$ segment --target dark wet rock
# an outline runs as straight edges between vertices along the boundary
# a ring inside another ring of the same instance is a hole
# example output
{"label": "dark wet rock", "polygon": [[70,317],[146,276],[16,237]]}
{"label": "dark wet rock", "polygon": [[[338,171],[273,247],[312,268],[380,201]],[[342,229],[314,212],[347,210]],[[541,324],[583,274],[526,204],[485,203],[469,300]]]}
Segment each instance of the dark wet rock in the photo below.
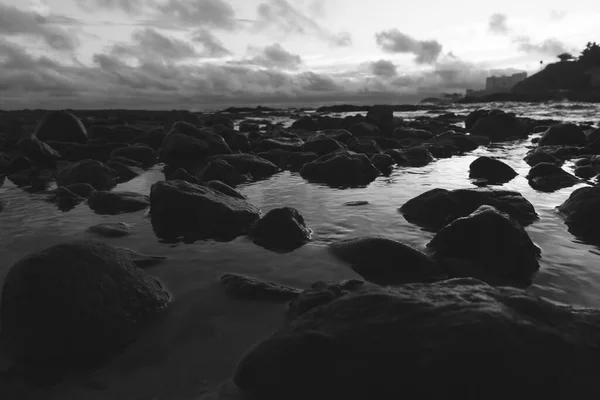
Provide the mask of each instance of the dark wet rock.
{"label": "dark wet rock", "polygon": [[226,161],[221,159],[217,159],[210,162],[201,170],[196,175],[197,178],[202,181],[207,181],[216,180],[221,181],[226,184],[233,187],[245,181],[245,177],[240,174],[235,168]]}
{"label": "dark wet rock", "polygon": [[264,139],[260,142],[263,148],[267,150],[276,150],[276,149],[292,151],[302,151],[303,147],[304,141],[298,138],[289,138],[282,137],[278,138],[274,138]]}
{"label": "dark wet rock", "polygon": [[361,206],[371,204],[367,201],[348,201],[350,202],[346,202],[342,205],[347,206]]}
{"label": "dark wet rock", "polygon": [[538,143],[539,146],[571,145],[574,146],[585,146],[586,142],[586,137],[585,133],[578,125],[571,123],[567,123],[565,124],[559,124],[551,126],[547,129],[541,137]]}
{"label": "dark wet rock", "polygon": [[137,177],[143,173],[143,169],[136,167],[134,167],[112,160],[106,163],[107,166],[115,171],[117,175],[117,183],[122,183],[127,182]]}
{"label": "dark wet rock", "polygon": [[406,127],[397,127],[393,132],[392,137],[398,139],[415,138],[413,139],[427,140],[432,139],[434,135],[430,132],[423,129],[419,129]]}
{"label": "dark wet rock", "polygon": [[21,171],[30,169],[34,167],[34,163],[28,158],[21,155],[19,155],[12,158],[2,169],[2,175],[9,175]]}
{"label": "dark wet rock", "polygon": [[574,172],[575,176],[576,176],[583,179],[589,179],[594,177],[599,174],[598,173],[594,167],[595,166],[589,165],[584,165],[586,166],[582,166],[575,168]]}
{"label": "dark wet rock", "polygon": [[260,218],[261,214],[259,209],[242,200],[224,194],[213,189],[179,180],[174,181],[161,181],[152,185],[150,197],[151,207],[150,213],[153,228],[157,236],[162,239],[173,240],[180,238],[212,238],[229,240],[248,232],[254,222]]}
{"label": "dark wet rock", "polygon": [[45,143],[35,138],[22,138],[18,144],[22,154],[38,166],[52,168],[56,166],[58,160],[60,160],[61,156],[57,151]]}
{"label": "dark wet rock", "polygon": [[442,138],[423,144],[422,147],[427,149],[431,154],[435,158],[443,159],[444,158],[449,158],[460,153],[460,149],[455,145],[454,141],[447,138]]}
{"label": "dark wet rock", "polygon": [[202,185],[204,184],[201,181],[193,175],[192,175],[183,168],[179,168],[175,170],[168,169],[168,173],[166,169],[164,172],[166,180],[182,180],[190,183]]}
{"label": "dark wet rock", "polygon": [[319,127],[318,126],[317,122],[312,119],[311,117],[305,116],[293,122],[290,128],[293,129],[297,130],[310,131],[317,131]]}
{"label": "dark wet rock", "polygon": [[67,186],[78,183],[88,183],[97,190],[109,190],[116,186],[117,180],[117,173],[106,165],[98,161],[92,160],[83,160],[67,167],[58,173],[56,180],[58,186]]}
{"label": "dark wet rock", "polygon": [[119,251],[126,254],[133,262],[138,268],[144,269],[152,267],[162,263],[168,257],[162,256],[150,255],[142,254],[134,250],[128,248],[120,247],[116,247]]}
{"label": "dark wet rock", "polygon": [[250,231],[255,243],[266,248],[276,250],[293,250],[301,246],[310,241],[312,231],[306,224],[303,217],[297,209],[290,207],[283,207],[273,209],[268,212],[261,218],[254,223]]}
{"label": "dark wet rock", "polygon": [[125,165],[131,167],[142,168],[142,164],[136,161],[126,158],[120,156],[116,156],[114,157],[110,157],[108,163],[115,162],[117,162]]}
{"label": "dark wet rock", "polygon": [[370,108],[366,115],[366,119],[376,125],[379,129],[382,134],[388,136],[391,134],[394,129],[394,123],[393,108],[389,106],[383,105],[375,105]]}
{"label": "dark wet rock", "polygon": [[68,112],[62,111],[53,111],[46,114],[39,122],[34,132],[33,136],[42,141],[54,140],[57,141],[62,142],[85,143],[88,138],[86,129],[81,121],[74,115]]}
{"label": "dark wet rock", "polygon": [[531,187],[537,190],[548,192],[552,192],[561,189],[573,186],[582,182],[581,180],[562,169],[561,167],[551,163],[540,163],[531,168],[526,178],[527,178]]}
{"label": "dark wet rock", "polygon": [[379,128],[375,125],[371,124],[367,122],[360,122],[350,126],[348,130],[352,135],[356,137],[373,136],[379,136],[380,132]]}
{"label": "dark wet rock", "polygon": [[[506,141],[513,137],[521,139],[526,138],[528,134],[526,125],[512,114],[506,113],[499,110],[491,110],[491,111],[480,113],[470,127],[467,125],[467,129],[471,134],[489,137],[492,142]],[[469,116],[467,122],[473,117]]]}
{"label": "dark wet rock", "polygon": [[504,183],[508,182],[518,175],[514,169],[500,160],[485,156],[483,156],[478,158],[470,164],[469,170],[470,170],[469,174],[470,178],[482,179],[491,184],[498,183]]}
{"label": "dark wet rock", "polygon": [[571,233],[586,241],[596,244],[600,244],[600,186],[578,188],[574,191],[565,202],[558,207],[558,211],[565,215],[565,221]]}
{"label": "dark wet rock", "polygon": [[371,161],[376,168],[385,176],[390,176],[393,167],[396,163],[390,155],[386,154],[376,154],[371,157]]}
{"label": "dark wet rock", "polygon": [[219,154],[228,154],[232,152],[223,137],[206,129],[199,129],[195,126],[181,121],[175,123],[164,141],[160,154],[160,160],[169,164],[179,164],[192,161],[196,161],[202,158]]}
{"label": "dark wet rock", "polygon": [[156,129],[136,137],[132,142],[139,144],[148,146],[156,151],[158,151],[162,145],[166,137],[166,133],[161,129]]}
{"label": "dark wet rock", "polygon": [[260,126],[259,124],[248,121],[243,121],[239,124],[238,128],[240,132],[253,132],[258,131],[260,130]]}
{"label": "dark wet rock", "polygon": [[561,166],[564,162],[564,161],[549,153],[542,151],[536,150],[528,153],[524,159],[526,163],[533,167],[534,166],[541,163],[550,163]]}
{"label": "dark wet rock", "polygon": [[464,278],[432,284],[409,284],[393,288],[374,287],[340,297],[310,311],[253,347],[239,362],[233,377],[235,384],[249,397],[262,399],[317,400],[343,399],[350,400],[379,399],[435,399],[458,398],[465,400],[502,400],[514,397],[551,399],[599,397],[600,391],[594,381],[600,334],[598,311],[557,305],[519,289],[504,287],[496,288],[474,279]]}
{"label": "dark wet rock", "polygon": [[331,244],[329,248],[335,256],[350,264],[351,268],[369,282],[384,285],[393,285],[411,282],[427,282],[435,280],[444,275],[443,270],[430,257],[418,250],[404,243],[388,238],[377,236],[368,236],[338,241]]}
{"label": "dark wet rock", "polygon": [[121,237],[125,236],[130,235],[133,231],[130,225],[122,222],[117,222],[115,223],[103,223],[92,226],[88,228],[88,231],[102,236],[109,237]]}
{"label": "dark wet rock", "polygon": [[341,143],[348,144],[353,137],[353,136],[348,130],[342,129],[329,129],[320,132],[308,138],[307,142],[318,140],[326,138],[330,138],[336,140]]}
{"label": "dark wet rock", "polygon": [[429,151],[429,150],[423,147],[415,147],[403,150],[403,154],[407,162],[399,165],[405,166],[412,167],[422,167],[427,165],[435,160],[433,156]]}
{"label": "dark wet rock", "polygon": [[253,178],[258,179],[267,178],[281,171],[280,168],[271,162],[252,154],[227,154],[213,157],[208,159],[209,162],[213,160],[220,159],[225,161],[231,165],[241,174],[250,174]]}
{"label": "dark wet rock", "polygon": [[251,151],[252,147],[250,143],[249,138],[243,133],[238,132],[226,139],[226,141],[232,151],[248,152]]}
{"label": "dark wet rock", "polygon": [[459,152],[467,152],[475,150],[481,145],[488,145],[490,140],[481,140],[477,137],[471,135],[467,135],[459,133],[456,133],[444,139],[437,139],[436,142],[448,142],[457,148]]}
{"label": "dark wet rock", "polygon": [[120,157],[135,161],[144,167],[151,167],[156,163],[157,159],[157,155],[155,150],[150,147],[141,145],[133,145],[135,146],[124,147],[118,148],[111,152],[109,158],[114,159]]}
{"label": "dark wet rock", "polygon": [[147,275],[134,264],[129,255],[112,246],[97,241],[75,241],[54,246],[40,252],[29,255],[12,266],[4,282],[0,314],[3,335],[17,363],[24,366],[27,371],[38,376],[58,375],[63,368],[77,370],[87,367],[95,367],[124,349],[138,337],[147,321],[166,308],[171,296],[159,281]]}
{"label": "dark wet rock", "polygon": [[590,158],[581,158],[574,161],[574,165],[577,167],[587,166],[592,164],[592,162]]}
{"label": "dark wet rock", "polygon": [[477,189],[460,189],[451,191],[437,188],[428,191],[408,201],[399,210],[409,222],[434,230],[438,230],[455,220],[469,215],[483,205],[489,205],[507,214],[525,226],[529,225],[538,219],[534,206],[518,192],[503,190]]}
{"label": "dark wet rock", "polygon": [[469,215],[455,220],[438,232],[426,246],[435,252],[433,257],[443,265],[452,277],[474,277],[492,284],[526,286],[531,285],[531,277],[539,268],[538,260],[541,255],[541,251],[531,240],[522,225],[508,215],[489,205],[483,205]]}
{"label": "dark wet rock", "polygon": [[271,282],[259,280],[255,278],[237,274],[224,274],[220,279],[222,284],[226,286],[227,294],[234,298],[248,300],[286,302],[295,299],[303,290]]}
{"label": "dark wet rock", "polygon": [[367,184],[373,181],[380,175],[380,171],[374,166],[366,155],[347,151],[334,153],[323,156],[312,162],[305,164],[299,174],[306,179],[327,183],[333,185],[356,185]]}
{"label": "dark wet rock", "polygon": [[210,127],[218,125],[222,125],[227,128],[232,129],[234,128],[234,123],[231,117],[225,114],[216,113],[207,117],[204,121],[204,126]]}
{"label": "dark wet rock", "polygon": [[96,191],[89,197],[88,202],[89,207],[98,214],[117,215],[115,214],[134,212],[142,210],[150,206],[150,204],[148,196],[133,192],[117,191]]}
{"label": "dark wet rock", "polygon": [[528,152],[524,159],[530,166],[534,166],[542,162],[549,162],[560,166],[565,161],[578,157],[581,151],[579,147],[565,146],[540,146]]}
{"label": "dark wet rock", "polygon": [[383,154],[389,155],[393,159],[396,164],[401,165],[407,165],[409,161],[408,159],[402,151],[397,149],[388,149],[383,151]]}
{"label": "dark wet rock", "polygon": [[[123,143],[114,143],[102,144],[88,143],[86,144],[72,144],[61,151],[63,158],[69,161],[74,162],[80,161],[88,159],[104,162],[108,161],[112,152],[116,149],[127,147],[127,144]],[[52,143],[53,147],[54,143]]]}
{"label": "dark wet rock", "polygon": [[354,279],[335,282],[329,282],[319,281],[313,284],[310,288],[303,291],[290,302],[287,315],[287,321],[293,321],[309,311],[313,309],[329,303],[339,298],[364,289],[370,286],[363,281]]}
{"label": "dark wet rock", "polygon": [[335,152],[336,151],[345,150],[346,146],[342,143],[330,137],[322,137],[318,138],[315,138],[304,143],[303,148],[304,152],[312,152],[317,154],[320,156]]}
{"label": "dark wet rock", "polygon": [[399,140],[387,137],[383,137],[379,136],[381,137],[373,137],[373,138],[379,147],[384,150],[391,149],[399,149],[403,147]]}
{"label": "dark wet rock", "polygon": [[84,198],[88,198],[96,191],[93,186],[87,183],[76,183],[66,186],[57,188],[58,191],[63,188],[68,190],[78,196]]}
{"label": "dark wet rock", "polygon": [[213,180],[206,182],[201,182],[200,184],[215,190],[229,196],[240,199],[245,199],[248,197],[243,194],[225,183],[221,181],[217,180]]}
{"label": "dark wet rock", "polygon": [[348,150],[358,153],[365,154],[369,156],[375,154],[379,154],[382,150],[374,139],[369,137],[356,137],[351,140],[348,145]]}

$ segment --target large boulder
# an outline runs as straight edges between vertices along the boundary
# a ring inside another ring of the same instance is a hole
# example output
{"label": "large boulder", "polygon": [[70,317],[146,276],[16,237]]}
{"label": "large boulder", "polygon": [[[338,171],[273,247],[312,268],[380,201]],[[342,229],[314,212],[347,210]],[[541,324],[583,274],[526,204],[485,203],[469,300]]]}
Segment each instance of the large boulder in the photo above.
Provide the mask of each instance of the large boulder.
{"label": "large boulder", "polygon": [[18,145],[22,154],[38,166],[52,168],[56,166],[58,159],[60,161],[61,155],[49,145],[35,138],[29,138],[25,137],[19,141]]}
{"label": "large boulder", "polygon": [[181,180],[159,181],[152,186],[150,196],[151,209],[150,210],[151,220],[154,231],[159,238],[167,240],[183,239],[201,239],[212,238],[226,240],[230,240],[240,235],[248,233],[253,223],[260,218],[261,214],[259,209],[240,199],[227,195],[208,187],[198,185]]}
{"label": "large boulder", "polygon": [[538,260],[542,251],[532,242],[524,228],[507,214],[501,212],[489,205],[483,205],[466,217],[458,218],[440,231],[434,237],[426,246],[434,252],[434,258],[444,265],[449,274],[453,277],[475,277],[492,284],[501,284],[521,286],[527,286],[531,284],[531,277],[539,268]]}
{"label": "large boulder", "polygon": [[292,250],[301,246],[308,242],[310,239],[312,231],[305,223],[304,219],[297,209],[290,207],[275,208],[271,210],[260,219],[254,223],[250,232],[255,242],[263,247],[276,250]]}
{"label": "large boulder", "polygon": [[367,156],[363,154],[359,154],[352,152],[347,151],[328,154],[304,165],[300,171],[300,175],[308,180],[323,182],[332,185],[361,185],[370,183],[380,175],[380,171],[375,167]]}
{"label": "large boulder", "polygon": [[369,136],[376,136],[380,135],[380,129],[376,125],[365,122],[360,122],[350,126],[348,130],[352,135],[356,137]]}
{"label": "large boulder", "polygon": [[584,131],[578,125],[571,123],[567,123],[563,124],[559,124],[551,126],[547,129],[541,137],[537,146],[571,145],[569,146],[585,146],[587,137]]}
{"label": "large boulder", "polygon": [[437,188],[428,191],[406,202],[399,210],[409,222],[414,223],[432,230],[437,231],[458,218],[467,216],[483,205],[490,205],[507,214],[525,226],[537,220],[538,216],[533,205],[518,192],[502,190],[478,189],[459,189],[451,191]]}
{"label": "large boulder", "polygon": [[355,279],[331,282],[321,281],[315,282],[311,287],[303,291],[294,299],[288,304],[287,320],[292,321],[309,311],[315,308],[328,303],[336,299],[372,286],[374,286],[361,280]]}
{"label": "large boulder", "polygon": [[144,167],[151,167],[156,163],[157,159],[157,154],[155,150],[147,146],[141,145],[133,145],[135,146],[121,147],[114,150],[110,153],[109,158],[112,159],[120,157],[134,161],[138,163]]}
{"label": "large boulder", "polygon": [[321,136],[308,141],[303,145],[303,152],[314,152],[320,156],[338,151],[345,150],[346,146],[337,140],[331,137],[325,137]]}
{"label": "large boulder", "polygon": [[413,139],[428,140],[434,137],[433,133],[430,132],[423,129],[412,128],[406,127],[397,127],[393,132],[392,137],[398,139]]}
{"label": "large boulder", "polygon": [[394,129],[394,122],[393,109],[391,106],[383,105],[373,105],[369,110],[366,115],[366,119],[374,124],[378,127],[382,134],[389,136]]}
{"label": "large boulder", "polygon": [[482,180],[490,184],[504,183],[508,182],[518,175],[514,169],[500,160],[485,156],[481,156],[471,163],[469,167],[469,174],[470,178]]}
{"label": "large boulder", "polygon": [[39,122],[34,132],[33,136],[42,141],[54,140],[60,142],[66,142],[85,143],[88,138],[86,129],[81,120],[71,113],[64,111],[53,111],[46,114]]}
{"label": "large boulder", "polygon": [[211,157],[206,161],[209,162],[219,159],[225,161],[236,169],[241,174],[250,174],[253,178],[258,179],[267,178],[281,171],[278,166],[267,160],[252,154],[224,154],[217,156]]}
{"label": "large boulder", "polygon": [[578,157],[580,153],[580,149],[578,147],[566,146],[540,146],[528,152],[524,160],[532,167],[543,162],[549,162],[558,165],[562,165],[566,161]]}
{"label": "large boulder", "polygon": [[467,127],[468,131],[473,135],[484,136],[488,137],[493,142],[507,141],[511,138],[517,138],[522,139],[527,138],[528,133],[526,125],[512,114],[505,113],[499,110],[491,110],[491,111],[480,114],[470,128]]}
{"label": "large boulder", "polygon": [[226,285],[227,294],[232,297],[238,299],[265,301],[284,302],[296,299],[302,290],[272,282],[259,280],[258,279],[242,275],[228,273],[220,277],[221,284]]}
{"label": "large boulder", "polygon": [[410,167],[420,167],[425,166],[429,164],[435,160],[435,159],[428,149],[424,147],[412,147],[401,151],[406,161],[403,163],[399,163],[400,165]]}
{"label": "large boulder", "polygon": [[221,159],[217,159],[210,162],[201,170],[195,175],[199,180],[204,181],[218,180],[228,185],[233,187],[242,182],[245,181],[245,177],[240,174],[236,169],[227,162]]}
{"label": "large boulder", "polygon": [[558,207],[559,212],[566,216],[565,222],[569,228],[570,232],[584,240],[596,244],[600,244],[600,186],[578,188],[574,191],[565,202]]}
{"label": "large boulder", "polygon": [[566,398],[593,398],[600,395],[595,379],[599,371],[597,360],[600,348],[600,314],[597,310],[579,309],[557,305],[518,289],[505,287],[496,288],[474,279],[454,279],[432,284],[408,284],[393,288],[372,287],[339,297],[307,312],[255,346],[240,360],[234,375],[234,383],[250,398],[299,400],[420,399],[504,400],[516,397],[558,400]]}
{"label": "large boulder", "polygon": [[537,190],[545,192],[553,192],[557,190],[573,186],[582,182],[579,178],[567,172],[555,164],[551,163],[540,163],[531,168],[526,178],[527,178],[531,187]]}
{"label": "large boulder", "polygon": [[60,171],[57,176],[56,181],[58,186],[67,186],[79,183],[87,183],[97,190],[108,190],[116,186],[118,174],[106,165],[98,161],[92,160],[84,160],[73,164]]}
{"label": "large boulder", "polygon": [[168,164],[179,164],[189,162],[194,162],[206,157],[218,154],[227,154],[232,152],[223,137],[206,129],[200,129],[191,124],[179,121],[175,123],[166,137],[163,143],[160,154],[160,160]]}
{"label": "large boulder", "polygon": [[150,204],[148,196],[133,192],[117,191],[96,191],[89,197],[88,202],[89,207],[98,214],[114,215],[119,214],[139,211],[145,209],[150,206]]}
{"label": "large boulder", "polygon": [[350,264],[351,268],[365,279],[376,284],[393,285],[414,282],[429,282],[440,278],[444,273],[440,266],[428,256],[422,252],[404,243],[388,238],[377,236],[370,236],[343,240],[330,244],[329,249],[338,258]]}
{"label": "large boulder", "polygon": [[96,366],[122,350],[137,338],[145,322],[166,308],[171,296],[159,281],[149,276],[136,266],[128,253],[109,245],[94,241],[75,241],[57,245],[25,257],[12,266],[4,282],[0,313],[3,337],[18,364],[23,365],[26,370],[37,371],[42,375],[55,373],[63,368],[76,369]]}
{"label": "large boulder", "polygon": [[310,117],[309,116],[305,116],[293,122],[290,128],[295,130],[312,131],[317,131],[319,127],[318,126],[317,122]]}

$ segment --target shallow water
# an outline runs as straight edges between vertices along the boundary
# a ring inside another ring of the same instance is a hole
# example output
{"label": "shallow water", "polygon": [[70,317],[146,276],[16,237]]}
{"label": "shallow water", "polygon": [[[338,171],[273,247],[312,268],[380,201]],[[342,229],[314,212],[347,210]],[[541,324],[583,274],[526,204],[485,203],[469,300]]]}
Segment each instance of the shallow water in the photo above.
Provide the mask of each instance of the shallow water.
{"label": "shallow water", "polygon": [[[298,209],[314,232],[312,243],[287,254],[277,254],[258,247],[244,237],[229,243],[201,242],[173,245],[160,243],[154,235],[145,211],[115,216],[95,215],[84,203],[65,213],[34,195],[25,192],[8,181],[0,188],[0,197],[8,202],[0,218],[0,284],[13,263],[27,254],[73,238],[89,237],[150,254],[166,255],[169,260],[148,271],[163,280],[174,295],[174,302],[168,315],[125,353],[90,377],[40,392],[26,390],[18,385],[8,388],[19,396],[6,398],[65,399],[188,399],[197,397],[230,375],[238,359],[247,348],[280,326],[285,306],[228,299],[217,279],[225,272],[238,272],[303,288],[316,281],[357,277],[354,272],[327,254],[325,245],[335,240],[365,235],[385,235],[421,248],[434,236],[407,222],[397,210],[408,200],[432,188],[450,189],[475,187],[468,177],[468,166],[477,156],[497,155],[521,174],[502,188],[521,192],[534,205],[541,218],[526,229],[542,251],[541,268],[530,291],[554,301],[577,306],[600,307],[600,269],[598,265],[600,248],[580,242],[571,235],[555,210],[578,186],[547,194],[531,189],[524,177],[530,168],[522,159],[531,145],[529,140],[474,151],[466,156],[443,159],[421,168],[396,168],[390,177],[381,177],[365,188],[335,189],[306,182],[297,173],[283,172],[269,179],[239,186],[239,190],[248,196],[248,201],[266,212],[275,207],[290,206]],[[125,222],[134,225],[136,231],[129,237],[108,239],[86,232],[87,227],[101,222]],[[130,190],[148,195],[153,183],[164,178],[159,165],[132,181],[119,185],[116,190]],[[566,108],[560,105],[571,121],[593,120],[598,110],[595,106]],[[370,204],[354,207],[343,206],[347,201],[367,200]],[[537,109],[539,118],[562,118]],[[572,164],[567,163],[565,169],[572,172]]]}

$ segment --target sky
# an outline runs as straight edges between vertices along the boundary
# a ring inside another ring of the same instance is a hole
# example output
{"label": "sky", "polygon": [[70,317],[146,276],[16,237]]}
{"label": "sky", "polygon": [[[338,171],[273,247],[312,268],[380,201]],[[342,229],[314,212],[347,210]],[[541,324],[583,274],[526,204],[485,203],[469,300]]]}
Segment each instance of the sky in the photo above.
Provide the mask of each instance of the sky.
{"label": "sky", "polygon": [[524,71],[535,73],[545,64],[557,61],[556,55],[566,51],[578,55],[588,41],[600,41],[597,22],[600,17],[600,2],[596,0],[542,0],[487,2],[476,0],[447,1],[349,0],[0,0],[0,109],[122,108],[137,109],[187,109],[195,111],[233,106],[308,106],[337,103],[371,104],[414,103],[425,97],[484,88],[486,77]]}

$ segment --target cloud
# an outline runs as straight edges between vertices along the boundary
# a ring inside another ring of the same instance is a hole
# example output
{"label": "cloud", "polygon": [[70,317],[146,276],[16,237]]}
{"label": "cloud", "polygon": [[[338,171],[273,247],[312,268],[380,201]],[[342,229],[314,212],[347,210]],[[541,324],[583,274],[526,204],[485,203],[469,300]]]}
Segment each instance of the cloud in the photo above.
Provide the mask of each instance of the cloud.
{"label": "cloud", "polygon": [[200,44],[204,48],[200,54],[205,57],[214,58],[218,58],[227,56],[233,54],[228,49],[224,47],[223,43],[213,34],[207,30],[202,28],[197,30],[192,33],[191,38],[194,43]]}
{"label": "cloud", "polygon": [[56,25],[51,19],[34,11],[25,11],[18,8],[0,3],[0,34],[6,36],[27,36],[41,39],[46,45],[55,50],[62,51],[71,51],[77,48],[78,42],[73,34]]}
{"label": "cloud", "polygon": [[84,9],[88,11],[92,11],[96,9],[100,9],[121,10],[129,14],[138,14],[141,12],[145,11],[145,5],[149,3],[154,3],[153,1],[141,0],[77,0],[77,5]]}
{"label": "cloud", "polygon": [[288,52],[279,44],[272,44],[274,45],[267,46],[261,49],[254,47],[249,47],[249,51],[252,53],[258,53],[253,57],[245,61],[248,63],[269,68],[296,69],[302,64],[302,58],[298,55]]}
{"label": "cloud", "polygon": [[513,43],[517,44],[518,50],[523,52],[532,54],[549,55],[557,55],[569,51],[567,47],[564,43],[559,40],[555,38],[550,38],[536,43],[532,41],[532,39],[526,36],[518,36],[513,39]]}
{"label": "cloud", "polygon": [[134,31],[132,35],[132,42],[127,44],[117,44],[112,46],[110,51],[111,55],[121,57],[131,57],[142,60],[148,60],[157,59],[165,62],[182,60],[197,57],[199,56],[193,45],[185,41],[176,38],[168,37],[160,33],[153,29],[146,28]]}
{"label": "cloud", "polygon": [[549,16],[551,21],[560,21],[564,19],[567,15],[569,13],[565,10],[551,10]]}
{"label": "cloud", "polygon": [[490,16],[488,27],[489,31],[494,33],[505,34],[509,33],[509,28],[507,24],[507,17],[505,14],[495,13]]}
{"label": "cloud", "polygon": [[293,6],[287,0],[269,0],[257,6],[257,19],[254,25],[257,30],[263,30],[267,28],[274,28],[286,34],[295,34],[313,36],[325,41],[334,46],[342,47],[352,45],[352,40],[351,36],[348,32],[333,33],[327,30],[305,14]]}
{"label": "cloud", "polygon": [[370,68],[373,75],[380,77],[393,77],[397,75],[397,69],[395,65],[391,61],[387,60],[379,60],[370,64]]}
{"label": "cloud", "polygon": [[377,33],[375,35],[377,45],[385,52],[390,53],[402,53],[413,54],[416,56],[414,61],[418,64],[431,64],[435,62],[439,56],[442,50],[442,45],[438,42],[434,40],[419,41],[401,32],[398,29],[395,28]]}

